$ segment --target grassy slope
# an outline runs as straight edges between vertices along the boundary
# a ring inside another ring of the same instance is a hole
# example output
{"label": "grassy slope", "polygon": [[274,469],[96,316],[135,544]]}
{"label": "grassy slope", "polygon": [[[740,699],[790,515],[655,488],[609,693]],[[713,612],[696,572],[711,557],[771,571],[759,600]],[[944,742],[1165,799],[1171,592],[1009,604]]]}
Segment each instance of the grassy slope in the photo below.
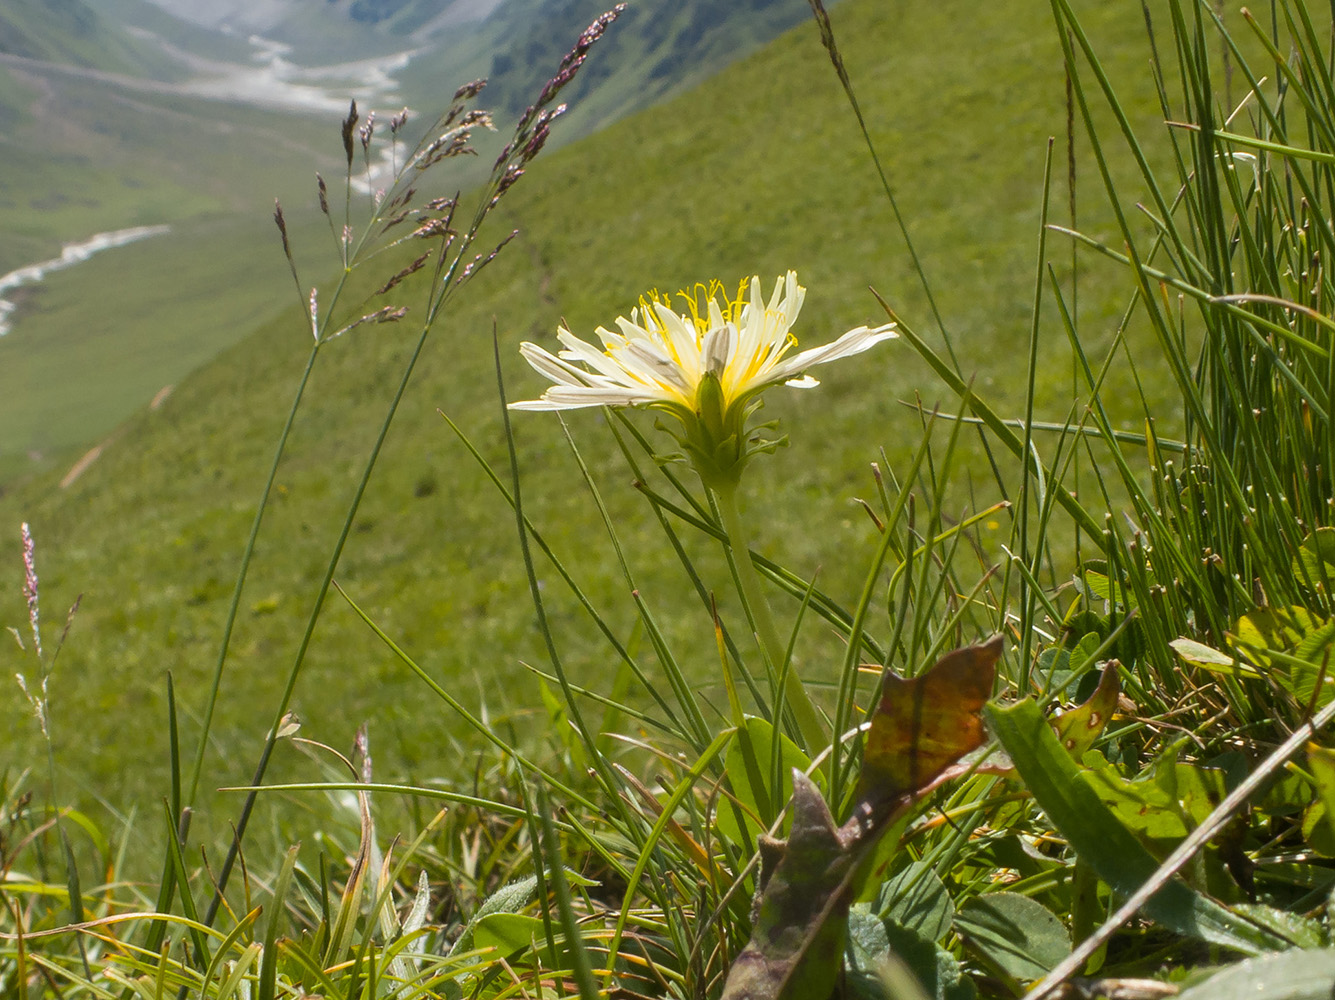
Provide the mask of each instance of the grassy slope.
{"label": "grassy slope", "polygon": [[[540,661],[509,515],[434,412],[438,405],[461,421],[492,461],[503,461],[488,335],[496,317],[512,396],[533,396],[542,385],[513,352],[519,338],[547,338],[561,316],[582,331],[624,312],[641,290],[796,268],[810,290],[799,334],[812,343],[877,316],[869,282],[926,329],[929,316],[850,114],[810,24],[696,90],[538,162],[492,231],[525,230],[437,332],[389,444],[338,577],[395,637],[466,702],[537,704],[521,659]],[[144,414],[71,489],[57,491],[54,474],[0,499],[0,524],[34,523],[49,629],[78,592],[85,601],[52,687],[59,758],[72,776],[122,806],[163,793],[165,672],[173,671],[186,715],[199,711],[237,556],[306,343],[296,307],[186,381],[158,412]],[[853,77],[965,361],[994,401],[1019,398],[1031,287],[1044,139],[1062,128],[1062,71],[1050,25],[1027,5],[921,4],[847,0],[835,17]],[[407,330],[370,329],[338,342],[323,360],[298,427],[245,601],[215,739],[210,776],[217,784],[245,779],[286,671],[312,590],[409,339]],[[758,464],[747,487],[762,549],[821,579],[838,598],[853,599],[861,561],[840,556],[867,544],[868,527],[848,499],[871,488],[865,469],[883,445],[895,466],[917,437],[916,422],[897,400],[940,392],[903,345],[886,345],[862,361],[828,369],[816,393],[772,392],[767,413],[782,418],[794,447]],[[335,598],[328,607],[296,699],[310,735],[345,746],[357,722],[371,720],[380,775],[459,776],[459,757],[446,747],[459,729]],[[516,424],[532,515],[623,629],[633,624],[620,580],[553,418],[524,414]],[[568,419],[598,473],[636,564],[640,589],[690,651],[701,680],[713,677],[706,619],[681,613],[685,584],[653,538],[624,470],[610,460],[595,412]],[[1124,80],[1141,70],[1139,13],[1091,4],[1090,30],[1125,57],[1114,69]],[[552,583],[554,621],[577,680],[606,681],[606,654],[581,638],[586,628]],[[1050,354],[1042,392],[1058,415],[1069,405],[1066,351]],[[1093,333],[1110,326],[1122,294],[1083,295],[1085,327]],[[14,687],[0,688],[4,717],[18,720],[25,711]],[[2,619],[18,624],[25,611],[11,586]],[[310,777],[309,765],[283,758],[279,766]],[[224,814],[200,820],[223,830]]]}
{"label": "grassy slope", "polygon": [[123,72],[134,72],[143,55],[139,48],[100,17],[96,11],[82,0],[7,0],[0,14],[0,53]]}

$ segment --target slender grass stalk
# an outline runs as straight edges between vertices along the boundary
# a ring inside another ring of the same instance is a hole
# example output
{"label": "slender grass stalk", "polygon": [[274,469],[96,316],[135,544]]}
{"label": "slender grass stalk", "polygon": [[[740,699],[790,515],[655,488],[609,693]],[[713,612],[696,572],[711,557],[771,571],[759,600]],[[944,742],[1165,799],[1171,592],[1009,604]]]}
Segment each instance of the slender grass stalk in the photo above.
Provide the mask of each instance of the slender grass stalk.
{"label": "slender grass stalk", "polygon": [[[1050,137],[1047,146],[1043,175],[1039,231],[1028,357],[1028,377],[1026,385],[1023,446],[1026,454],[1035,454],[1034,432],[1035,387],[1038,372],[1041,316],[1046,258],[1047,223],[1051,187],[1054,143]],[[1042,504],[1041,462],[1024,461],[1021,468],[1018,552],[1020,558],[1030,563],[1030,572],[1036,574],[1039,553],[1030,549],[1031,479],[1036,472],[1039,476],[1039,499]],[[1029,673],[1031,658],[1032,630],[1025,629],[1022,635],[1019,661],[1021,673],[1020,690],[1030,690]],[[1018,595],[1022,620],[1033,621],[1035,600],[1026,578],[1022,575]]]}
{"label": "slender grass stalk", "polygon": [[290,434],[315,365],[321,344],[319,338],[314,338],[283,427],[280,433],[242,555],[225,620],[206,704],[196,751],[181,805],[183,810],[192,807],[197,793],[225,666],[247,576],[253,559],[255,547]]}
{"label": "slender grass stalk", "polygon": [[[312,638],[344,549],[390,428],[432,329],[432,322],[427,322],[423,326],[402,372],[345,514],[344,520],[311,605],[311,609],[251,782],[252,787],[261,786],[278,739],[282,721],[288,711]],[[204,922],[211,927],[222,903],[225,890],[242,844],[257,797],[257,792],[249,791],[238,818],[234,835],[218,875],[215,892],[208,908]],[[447,279],[453,278],[453,265],[447,274]],[[447,289],[455,287],[450,280]]]}

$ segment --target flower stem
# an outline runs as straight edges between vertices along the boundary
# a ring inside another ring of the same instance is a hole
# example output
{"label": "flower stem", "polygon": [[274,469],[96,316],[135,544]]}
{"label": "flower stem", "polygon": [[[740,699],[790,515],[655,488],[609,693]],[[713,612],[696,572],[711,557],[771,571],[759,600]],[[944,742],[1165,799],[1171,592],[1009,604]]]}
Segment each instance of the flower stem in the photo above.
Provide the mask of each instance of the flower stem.
{"label": "flower stem", "polygon": [[814,755],[828,747],[827,726],[816,709],[787,654],[787,645],[782,641],[771,611],[760,585],[760,579],[750,555],[749,541],[737,504],[736,487],[732,485],[715,485],[713,489],[736,569],[736,575],[742,598],[756,630],[756,636],[767,661],[781,703],[791,707],[808,754]]}

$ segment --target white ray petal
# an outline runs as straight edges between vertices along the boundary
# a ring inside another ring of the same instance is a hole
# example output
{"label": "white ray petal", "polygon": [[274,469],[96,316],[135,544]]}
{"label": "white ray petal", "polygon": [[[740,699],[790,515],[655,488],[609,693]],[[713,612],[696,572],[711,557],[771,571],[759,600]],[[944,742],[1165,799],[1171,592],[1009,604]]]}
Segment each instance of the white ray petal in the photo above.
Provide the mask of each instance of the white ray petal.
{"label": "white ray petal", "polygon": [[885,340],[898,337],[894,324],[887,324],[876,328],[859,327],[847,332],[831,343],[804,351],[777,365],[768,373],[770,381],[784,381],[799,374],[809,367],[858,354]]}
{"label": "white ray petal", "polygon": [[539,346],[525,341],[520,346],[521,356],[539,373],[560,384],[569,385],[586,385],[590,376],[587,373],[558,358]]}
{"label": "white ray petal", "polygon": [[509,408],[517,410],[545,411],[582,408],[607,405],[616,406],[634,405],[653,401],[654,397],[624,389],[615,389],[587,386],[553,386],[538,400],[522,401],[509,404]]}
{"label": "white ray petal", "polygon": [[618,357],[625,362],[635,363],[640,373],[648,380],[652,380],[672,386],[684,395],[693,394],[695,386],[686,381],[681,370],[657,343],[649,341],[633,341]]}
{"label": "white ray petal", "polygon": [[725,323],[707,332],[705,336],[702,352],[703,358],[703,367],[706,372],[711,372],[721,378],[734,351],[734,345],[737,338],[733,324]]}
{"label": "white ray petal", "polygon": [[625,383],[625,369],[609,354],[578,338],[566,331],[560,331],[557,337],[566,349],[562,353],[561,358],[570,361],[579,360],[612,383]]}

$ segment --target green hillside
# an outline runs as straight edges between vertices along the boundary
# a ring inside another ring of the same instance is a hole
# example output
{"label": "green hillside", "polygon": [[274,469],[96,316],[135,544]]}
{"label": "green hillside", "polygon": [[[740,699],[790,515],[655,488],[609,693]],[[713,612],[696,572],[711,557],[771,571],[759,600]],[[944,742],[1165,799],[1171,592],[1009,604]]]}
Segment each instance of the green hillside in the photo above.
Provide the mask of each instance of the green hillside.
{"label": "green hillside", "polygon": [[[673,3],[630,4],[596,61],[590,63],[565,94],[572,108],[565,136],[582,135],[688,88],[811,16],[806,0],[734,0],[726,5],[707,0],[677,0]],[[571,39],[611,4],[602,0],[508,0],[487,19],[452,42],[446,36],[443,58],[415,61],[405,75],[405,85],[418,94],[443,91],[450,83],[445,74],[460,72],[488,78],[493,106],[507,117],[518,117],[545,83],[544,73],[561,59]]]}
{"label": "green hillside", "polygon": [[144,56],[136,45],[82,0],[7,0],[0,12],[0,54],[123,72],[132,72]]}
{"label": "green hillside", "polygon": [[[489,335],[496,324],[511,398],[532,398],[543,387],[514,349],[521,338],[550,343],[559,320],[584,333],[628,310],[642,291],[797,270],[809,292],[797,335],[812,345],[879,316],[870,283],[920,329],[932,330],[931,316],[854,120],[812,25],[805,24],[693,91],[537,161],[490,225],[495,239],[516,226],[523,231],[438,328],[391,436],[338,575],[342,584],[428,670],[467,704],[485,703],[494,718],[539,701],[523,660],[541,664],[510,513],[435,411],[438,406],[464,427],[490,461],[504,462]],[[115,806],[156,801],[164,788],[165,674],[173,673],[191,747],[238,556],[307,345],[308,323],[294,304],[135,420],[68,489],[57,488],[61,468],[0,497],[0,525],[9,525],[11,580],[19,579],[17,523],[33,523],[49,627],[79,593],[84,600],[51,686],[57,754],[71,788],[115,790]],[[834,11],[846,61],[967,374],[1001,407],[1021,397],[1045,147],[1065,125],[1061,57],[1045,11],[1028,3],[846,1]],[[297,425],[248,587],[215,734],[210,774],[241,783],[252,767],[326,556],[412,335],[407,328],[367,327],[325,349]],[[850,500],[874,489],[867,467],[884,447],[893,469],[919,437],[919,421],[900,401],[944,395],[904,345],[891,343],[856,361],[822,371],[822,390],[770,393],[767,414],[781,419],[793,446],[759,463],[745,487],[762,548],[850,603],[863,571],[838,554],[873,529]],[[345,747],[358,723],[369,720],[379,775],[457,776],[459,731],[338,599],[330,600],[295,699],[307,735]],[[527,479],[529,515],[628,635],[634,616],[604,535],[554,417],[516,414],[516,432]],[[720,698],[709,635],[701,637],[687,582],[670,565],[657,538],[595,411],[566,418],[622,530],[641,592],[694,663],[705,695]],[[1088,2],[1083,16],[1119,80],[1142,123],[1157,120],[1143,71],[1140,9]],[[548,591],[571,673],[592,686],[609,680],[601,646],[581,643],[585,622],[553,581]],[[1111,270],[1104,294],[1082,291],[1080,323],[1095,345],[1125,305],[1120,275]],[[1071,406],[1069,352],[1054,345],[1039,395],[1058,418]],[[21,761],[26,707],[13,685],[0,689]],[[7,587],[2,622],[18,624],[26,615],[16,585]],[[282,758],[278,771],[310,776],[309,763]],[[196,818],[217,834],[230,813]],[[1082,227],[1107,235],[1100,219],[1082,216]],[[373,288],[394,265],[360,279]]]}

